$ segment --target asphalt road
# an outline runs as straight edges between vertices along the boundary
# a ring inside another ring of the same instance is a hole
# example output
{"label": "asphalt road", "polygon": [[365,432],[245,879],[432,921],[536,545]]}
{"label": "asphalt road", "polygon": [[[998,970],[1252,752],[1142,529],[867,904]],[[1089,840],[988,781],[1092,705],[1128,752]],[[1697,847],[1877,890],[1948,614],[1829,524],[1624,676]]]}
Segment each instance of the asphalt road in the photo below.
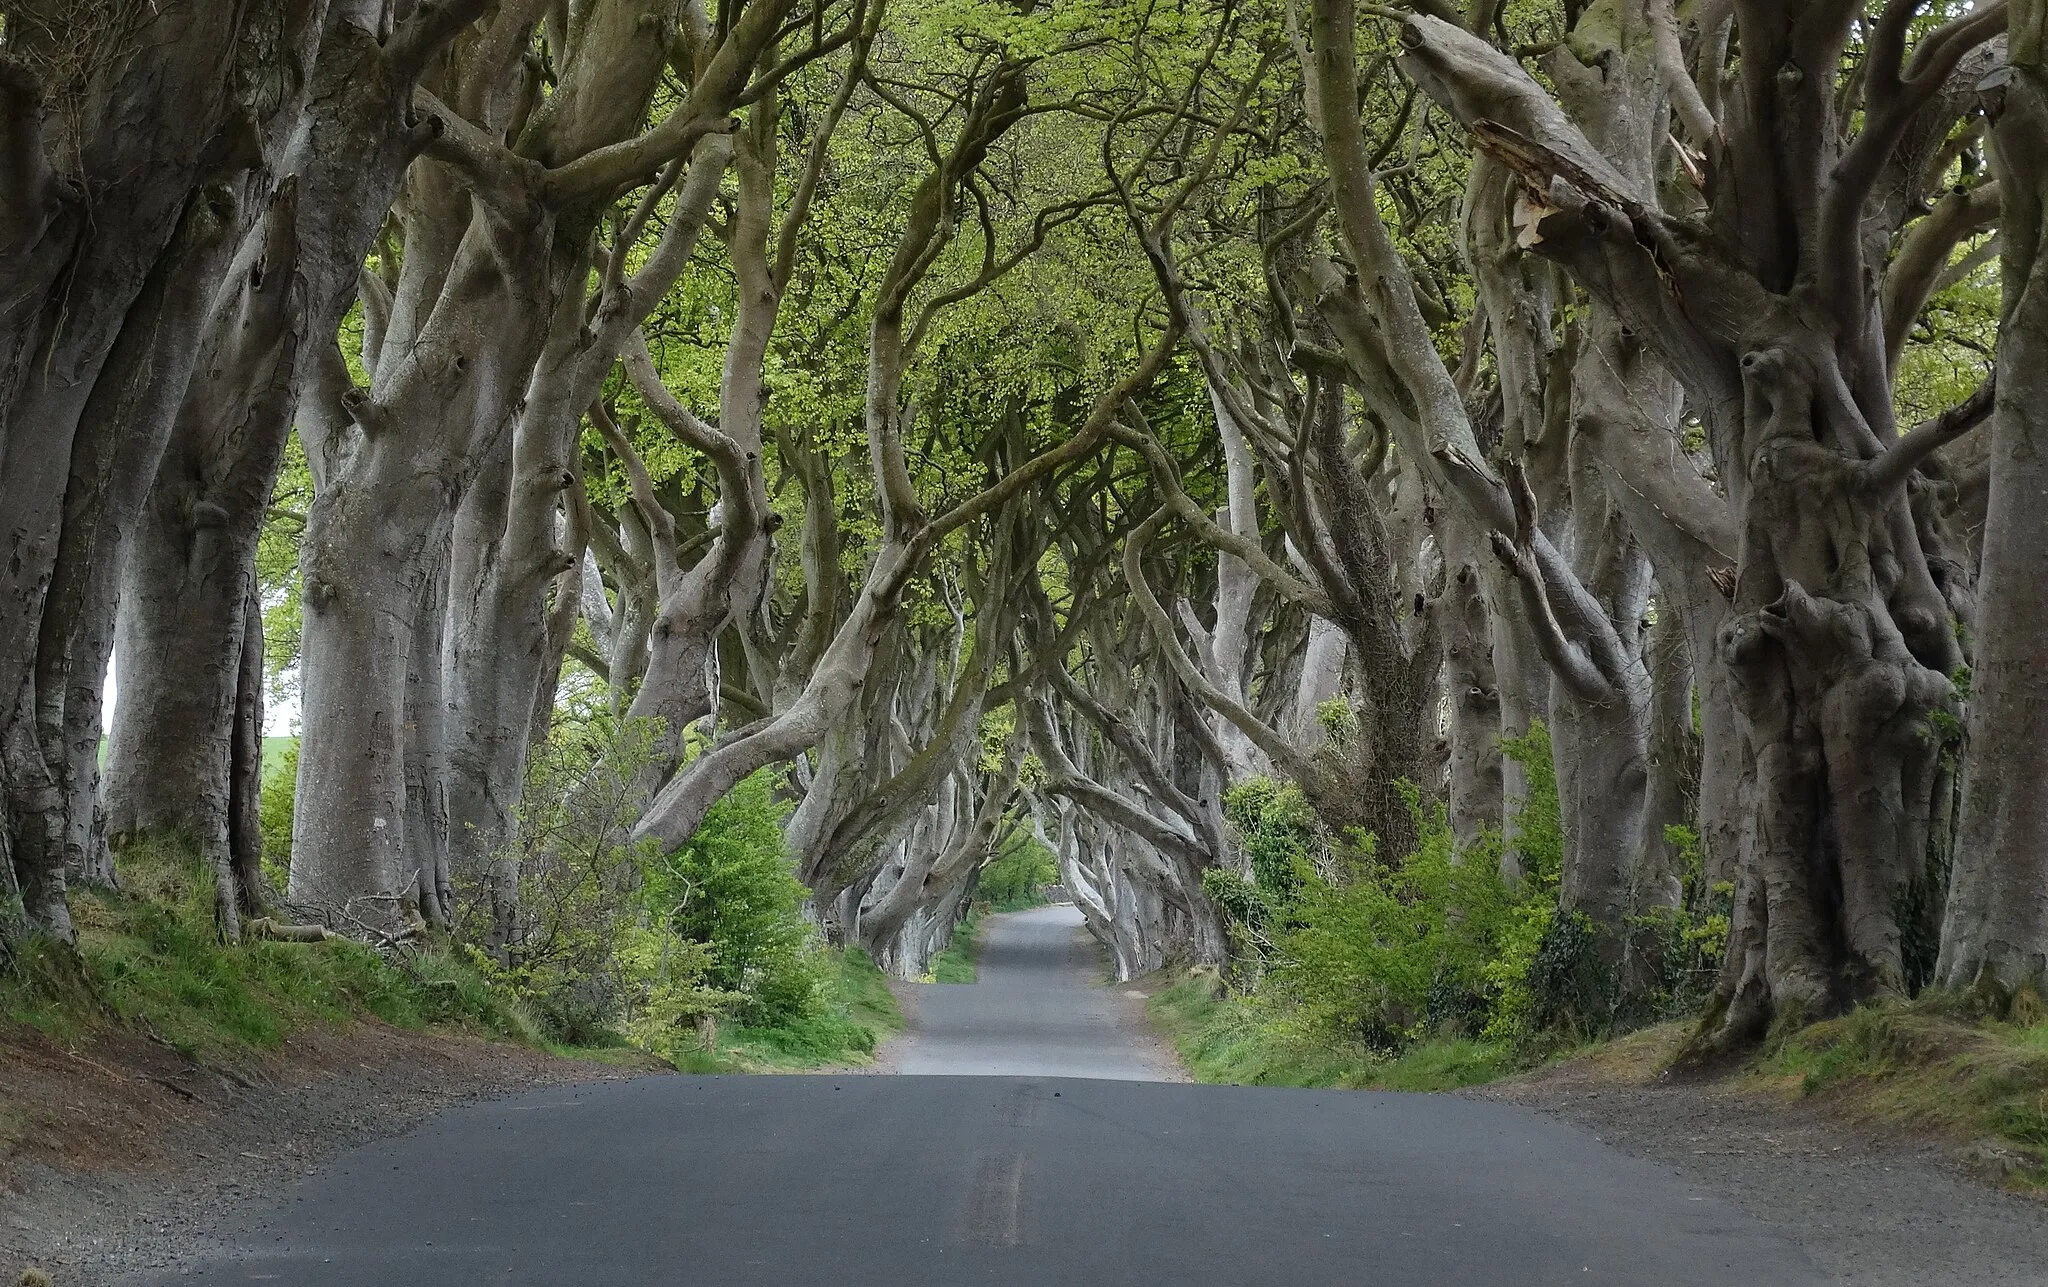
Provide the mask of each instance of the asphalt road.
{"label": "asphalt road", "polygon": [[1151,1081],[1176,1079],[1143,1035],[1133,1031],[1130,1020],[1140,1007],[1096,984],[1103,973],[1101,952],[1073,905],[1054,906],[994,916],[982,921],[976,985],[913,985],[905,990],[913,1027],[887,1057],[891,1071],[913,1075],[994,1075]]}
{"label": "asphalt road", "polygon": [[275,1281],[301,1287],[457,1287],[468,1283],[595,1287],[662,1284],[1087,1285],[1425,1284],[1446,1287],[1541,1287],[1576,1284],[1688,1287],[1800,1287],[1825,1281],[1797,1250],[1740,1212],[1578,1130],[1516,1106],[1450,1097],[1199,1086],[1130,1080],[1144,1064],[1088,976],[1088,958],[1055,915],[992,924],[980,984],[920,994],[920,1028],[899,1067],[995,1068],[996,1076],[662,1077],[537,1094],[451,1111],[416,1133],[360,1150],[251,1217],[230,1252],[158,1283]]}

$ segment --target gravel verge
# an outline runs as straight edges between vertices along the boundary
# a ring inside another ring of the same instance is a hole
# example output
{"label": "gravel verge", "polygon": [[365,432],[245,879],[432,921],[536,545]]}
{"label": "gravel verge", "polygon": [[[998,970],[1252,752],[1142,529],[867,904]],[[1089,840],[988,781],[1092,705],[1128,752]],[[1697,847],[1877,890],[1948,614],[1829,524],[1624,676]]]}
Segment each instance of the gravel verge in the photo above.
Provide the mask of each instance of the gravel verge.
{"label": "gravel verge", "polygon": [[622,1079],[646,1073],[457,1034],[410,1032],[367,1021],[342,1030],[316,1029],[296,1034],[262,1061],[235,1068],[203,1066],[131,1034],[110,1035],[77,1050],[22,1032],[0,1041],[0,1282],[11,1284],[29,1267],[47,1274],[54,1287],[100,1287],[142,1270],[176,1270],[219,1245],[219,1233],[231,1217],[360,1144],[402,1133],[447,1107],[540,1087]]}
{"label": "gravel verge", "polygon": [[1979,1172],[1953,1144],[1844,1121],[1815,1103],[1791,1102],[1751,1085],[1668,1079],[1636,1085],[1588,1061],[1576,1061],[1461,1093],[1519,1103],[1582,1127],[1627,1154],[1655,1161],[1737,1206],[1802,1246],[1815,1263],[1842,1284],[1860,1287],[2041,1287],[2048,1282],[2048,1203],[2033,1194],[2009,1191]]}

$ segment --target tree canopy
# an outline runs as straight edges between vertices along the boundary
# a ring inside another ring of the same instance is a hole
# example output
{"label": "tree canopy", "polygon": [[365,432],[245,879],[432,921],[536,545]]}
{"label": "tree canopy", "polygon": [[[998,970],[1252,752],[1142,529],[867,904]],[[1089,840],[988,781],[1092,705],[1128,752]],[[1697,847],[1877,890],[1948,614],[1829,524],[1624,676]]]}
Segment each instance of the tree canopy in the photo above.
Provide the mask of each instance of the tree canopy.
{"label": "tree canopy", "polygon": [[[603,920],[604,951],[642,954],[662,926],[750,924],[774,961],[797,901],[819,932],[915,979],[947,943],[988,865],[1043,852],[1127,977],[1179,958],[1282,982],[1347,1029],[1395,1035],[1454,1012],[1586,1031],[1699,1010],[1698,1054],[1934,984],[2000,998],[2048,986],[2048,746],[2043,739],[2044,311],[2048,7],[2039,0],[1182,0],[162,0],[0,0],[0,595],[0,957],[36,934],[69,940],[68,889],[118,881],[125,847],[175,833],[213,872],[219,932],[311,923],[376,944],[444,933],[511,974],[564,951],[563,917]],[[289,844],[262,820],[264,709],[287,691],[298,711]],[[648,1011],[673,1024],[759,981],[729,959]]]}

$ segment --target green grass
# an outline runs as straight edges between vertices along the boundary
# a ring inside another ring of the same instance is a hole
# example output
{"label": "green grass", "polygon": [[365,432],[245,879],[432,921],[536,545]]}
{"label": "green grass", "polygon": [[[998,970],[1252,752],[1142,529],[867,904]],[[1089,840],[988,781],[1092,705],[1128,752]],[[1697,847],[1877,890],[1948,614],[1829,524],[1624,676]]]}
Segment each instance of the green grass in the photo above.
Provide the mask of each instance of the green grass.
{"label": "green grass", "polygon": [[720,1024],[713,1049],[684,1049],[674,1061],[680,1071],[696,1073],[793,1072],[868,1061],[883,1038],[903,1028],[903,1018],[883,973],[859,948],[827,951],[823,1003],[816,1013],[770,1029]]}
{"label": "green grass", "polygon": [[1460,1038],[1439,1038],[1419,1043],[1394,1057],[1309,1029],[1297,1016],[1260,1000],[1222,994],[1213,974],[1196,973],[1153,996],[1149,1012],[1173,1040],[1184,1064],[1197,1081],[1208,1083],[1418,1091],[1448,1090],[1493,1080],[1516,1070],[1510,1054],[1499,1046]]}
{"label": "green grass", "polygon": [[978,933],[983,912],[977,909],[970,913],[967,919],[956,927],[947,947],[932,958],[928,981],[943,984],[972,984],[978,982]]}
{"label": "green grass", "polygon": [[[277,773],[285,760],[287,752],[297,745],[299,737],[284,735],[280,736],[265,736],[262,740],[262,762],[263,774],[266,779]],[[100,763],[104,766],[110,741],[103,737],[98,751]]]}
{"label": "green grass", "polygon": [[268,778],[277,773],[286,760],[286,754],[297,745],[299,739],[294,736],[267,736],[263,738],[262,756],[263,775]]}
{"label": "green grass", "polygon": [[[80,936],[76,951],[52,943],[32,942],[0,977],[0,1025],[22,1025],[72,1043],[111,1023],[158,1037],[195,1058],[218,1062],[276,1048],[291,1034],[316,1024],[339,1025],[368,1015],[405,1029],[450,1028],[512,1040],[569,1057],[640,1069],[663,1066],[655,1056],[627,1043],[570,1047],[549,1040],[529,1012],[494,989],[452,948],[429,946],[394,961],[354,941],[221,943],[214,931],[209,879],[190,850],[170,842],[133,845],[118,859],[124,893],[75,890],[71,901]],[[824,953],[821,1003],[814,1013],[770,1029],[722,1024],[713,1050],[688,1052],[676,1066],[694,1072],[792,1071],[865,1061],[904,1022],[882,972],[857,950]]]}
{"label": "green grass", "polygon": [[2012,1180],[2027,1187],[2048,1187],[2048,1020],[2028,993],[2009,1019],[1984,1019],[1954,994],[1926,993],[1912,1002],[1878,1002],[1789,1035],[1756,1064],[1755,1075],[1860,1119],[1946,1135],[1962,1142],[1982,1142],[2003,1156],[2003,1168]]}
{"label": "green grass", "polygon": [[35,1028],[61,1039],[74,1039],[108,1021],[153,1034],[196,1058],[221,1058],[275,1048],[292,1033],[315,1023],[337,1024],[366,1014],[407,1029],[451,1025],[538,1045],[542,1036],[531,1017],[496,993],[454,953],[429,947],[397,963],[353,942],[223,944],[214,933],[209,885],[190,851],[169,842],[132,846],[118,862],[125,893],[74,891],[72,905],[80,933],[76,952],[51,943],[32,943],[0,981],[0,1020]]}

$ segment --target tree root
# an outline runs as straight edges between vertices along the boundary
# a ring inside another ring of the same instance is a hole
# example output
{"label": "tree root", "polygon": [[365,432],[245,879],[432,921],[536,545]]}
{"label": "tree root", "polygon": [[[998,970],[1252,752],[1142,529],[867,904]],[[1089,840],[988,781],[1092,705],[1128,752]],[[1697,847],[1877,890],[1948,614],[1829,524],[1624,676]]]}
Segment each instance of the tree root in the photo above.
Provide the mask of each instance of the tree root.
{"label": "tree root", "polygon": [[341,936],[319,924],[284,924],[269,916],[253,918],[245,925],[245,932],[249,937],[270,941],[297,942],[322,942]]}

